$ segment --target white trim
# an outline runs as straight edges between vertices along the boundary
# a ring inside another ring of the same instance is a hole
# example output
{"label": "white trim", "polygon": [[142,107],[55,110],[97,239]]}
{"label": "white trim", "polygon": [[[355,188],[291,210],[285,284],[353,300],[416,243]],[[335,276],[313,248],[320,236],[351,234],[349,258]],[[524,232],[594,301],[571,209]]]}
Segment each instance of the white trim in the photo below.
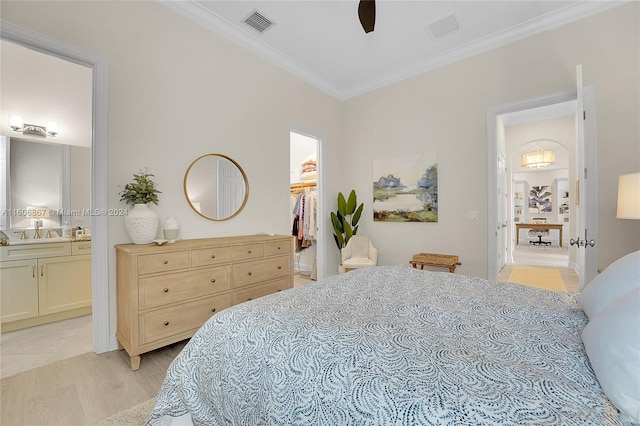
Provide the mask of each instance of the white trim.
{"label": "white trim", "polygon": [[[324,138],[316,134],[312,131],[305,130],[301,127],[293,125],[288,126],[287,140],[289,141],[291,132],[305,135],[316,140],[317,164],[318,164],[317,177],[317,183],[316,187],[318,204],[317,209],[317,219],[316,221],[318,230],[317,249],[316,257],[317,261],[317,280],[323,279],[326,274],[326,256],[327,238],[325,228],[326,222],[323,218],[327,217],[325,200],[324,196],[325,180],[325,174],[326,166],[324,162],[325,154],[325,147]],[[290,214],[290,205],[288,201],[287,210]],[[290,177],[287,173],[287,183],[289,183]],[[288,164],[285,170],[289,171]]]}
{"label": "white trim", "polygon": [[629,2],[631,0],[613,1],[587,1],[575,2],[551,14],[511,28],[419,62],[415,65],[390,73],[357,86],[338,88],[312,71],[265,43],[260,39],[242,31],[233,24],[195,1],[155,0],[159,3],[239,45],[326,93],[340,100],[345,100],[359,95],[444,66],[517,41],[605,11]]}
{"label": "white trim", "polygon": [[[93,74],[92,160],[91,208],[107,211],[107,133],[108,111],[108,60],[104,57],[78,47],[26,29],[1,20],[0,37],[46,54],[92,68]],[[106,215],[97,215],[92,217],[92,291],[94,351],[100,353],[116,349],[115,336],[110,336],[109,281],[108,219]]]}
{"label": "white trim", "polygon": [[487,110],[487,166],[488,178],[487,195],[488,199],[487,212],[487,280],[496,282],[499,271],[496,270],[497,260],[497,247],[495,230],[495,226],[498,222],[497,202],[495,189],[497,185],[497,130],[496,121],[498,116],[523,110],[541,107],[548,105],[561,103],[575,100],[577,96],[576,90],[572,89],[558,93],[491,108]]}
{"label": "white trim", "polygon": [[304,81],[336,98],[341,98],[340,92],[329,83],[310,70],[250,34],[241,31],[227,20],[217,15],[197,2],[189,1],[156,0],[161,4],[174,11],[192,20],[206,28],[237,44],[273,64],[281,68]]}

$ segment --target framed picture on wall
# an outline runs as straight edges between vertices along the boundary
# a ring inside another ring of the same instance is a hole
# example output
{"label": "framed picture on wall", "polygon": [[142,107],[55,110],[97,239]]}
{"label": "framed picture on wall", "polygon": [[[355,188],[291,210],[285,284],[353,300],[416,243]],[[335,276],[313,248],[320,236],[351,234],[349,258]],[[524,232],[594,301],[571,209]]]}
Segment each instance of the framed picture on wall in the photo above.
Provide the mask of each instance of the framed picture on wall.
{"label": "framed picture on wall", "polygon": [[551,198],[552,194],[548,186],[532,186],[529,192],[529,213],[552,213],[552,203]]}
{"label": "framed picture on wall", "polygon": [[377,222],[438,222],[438,173],[437,152],[426,152],[421,155],[387,158],[373,161],[373,219]]}

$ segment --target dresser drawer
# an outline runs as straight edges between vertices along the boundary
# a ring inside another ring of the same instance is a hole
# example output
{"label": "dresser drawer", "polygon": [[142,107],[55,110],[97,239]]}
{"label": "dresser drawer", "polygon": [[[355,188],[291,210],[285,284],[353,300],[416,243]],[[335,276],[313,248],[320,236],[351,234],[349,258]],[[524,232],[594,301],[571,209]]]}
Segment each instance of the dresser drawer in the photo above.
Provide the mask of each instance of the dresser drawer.
{"label": "dresser drawer", "polygon": [[150,308],[187,300],[212,294],[228,290],[230,289],[230,266],[225,266],[202,269],[194,271],[177,273],[140,279],[139,284],[139,309],[143,310]]}
{"label": "dresser drawer", "polygon": [[271,258],[234,264],[232,267],[232,278],[235,288],[290,275],[290,256],[280,256]]}
{"label": "dresser drawer", "polygon": [[280,240],[278,241],[268,242],[264,243],[264,255],[265,257],[283,254],[287,254],[291,252],[291,240]]}
{"label": "dresser drawer", "polygon": [[267,283],[249,287],[234,292],[232,303],[235,304],[241,303],[284,290],[291,288],[291,280],[288,278],[272,281]]}
{"label": "dresser drawer", "polygon": [[257,243],[255,244],[247,244],[232,246],[231,250],[231,254],[232,260],[236,261],[241,260],[246,260],[258,258],[262,258],[264,255],[264,243]]}
{"label": "dresser drawer", "polygon": [[230,306],[230,297],[228,293],[224,295],[215,296],[169,307],[165,309],[156,310],[152,312],[144,313],[140,315],[140,344],[143,345],[192,330],[195,331],[215,313]]}
{"label": "dresser drawer", "polygon": [[202,249],[192,250],[191,256],[191,263],[192,267],[207,266],[230,262],[231,258],[231,249],[228,245],[227,247],[218,247]]}
{"label": "dresser drawer", "polygon": [[189,251],[179,251],[175,252],[170,252],[154,254],[142,255],[138,257],[138,274],[142,275],[160,272],[189,268]]}

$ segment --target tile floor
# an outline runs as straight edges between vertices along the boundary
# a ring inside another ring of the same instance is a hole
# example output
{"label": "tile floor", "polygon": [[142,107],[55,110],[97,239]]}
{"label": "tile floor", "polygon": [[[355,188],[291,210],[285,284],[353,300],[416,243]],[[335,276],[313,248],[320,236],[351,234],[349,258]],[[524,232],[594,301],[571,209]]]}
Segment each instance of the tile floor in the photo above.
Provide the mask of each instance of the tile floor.
{"label": "tile floor", "polygon": [[[90,315],[2,334],[0,338],[0,378],[8,377],[24,371],[93,351],[93,331],[92,316]],[[309,277],[308,272],[296,272],[294,274],[294,287],[299,287],[312,281]]]}
{"label": "tile floor", "polygon": [[20,372],[93,351],[93,327],[91,315],[79,317],[11,332],[3,333],[0,338],[0,377],[5,378]]}
{"label": "tile floor", "polygon": [[[57,322],[2,334],[0,338],[0,377],[4,378],[41,366],[93,351],[93,334],[92,315]],[[516,264],[523,264],[551,266],[566,266],[566,260],[561,256],[550,256],[543,253],[522,253],[516,253]],[[312,282],[307,272],[295,271],[294,276],[294,288]]]}

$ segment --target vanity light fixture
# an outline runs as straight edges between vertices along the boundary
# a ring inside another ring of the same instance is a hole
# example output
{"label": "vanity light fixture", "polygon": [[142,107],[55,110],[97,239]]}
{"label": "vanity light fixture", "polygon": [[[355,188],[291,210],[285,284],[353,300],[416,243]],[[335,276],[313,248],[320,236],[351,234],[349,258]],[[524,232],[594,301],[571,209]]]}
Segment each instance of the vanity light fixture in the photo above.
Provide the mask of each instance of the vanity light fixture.
{"label": "vanity light fixture", "polygon": [[19,132],[26,134],[41,136],[46,137],[55,137],[58,133],[58,126],[57,122],[52,121],[48,122],[46,127],[42,126],[24,123],[21,117],[16,115],[12,115],[10,119],[10,126],[14,131]]}
{"label": "vanity light fixture", "polygon": [[538,142],[533,150],[530,151],[521,155],[521,166],[531,168],[541,168],[549,166],[556,163],[555,151],[551,150],[546,150],[541,147]]}

